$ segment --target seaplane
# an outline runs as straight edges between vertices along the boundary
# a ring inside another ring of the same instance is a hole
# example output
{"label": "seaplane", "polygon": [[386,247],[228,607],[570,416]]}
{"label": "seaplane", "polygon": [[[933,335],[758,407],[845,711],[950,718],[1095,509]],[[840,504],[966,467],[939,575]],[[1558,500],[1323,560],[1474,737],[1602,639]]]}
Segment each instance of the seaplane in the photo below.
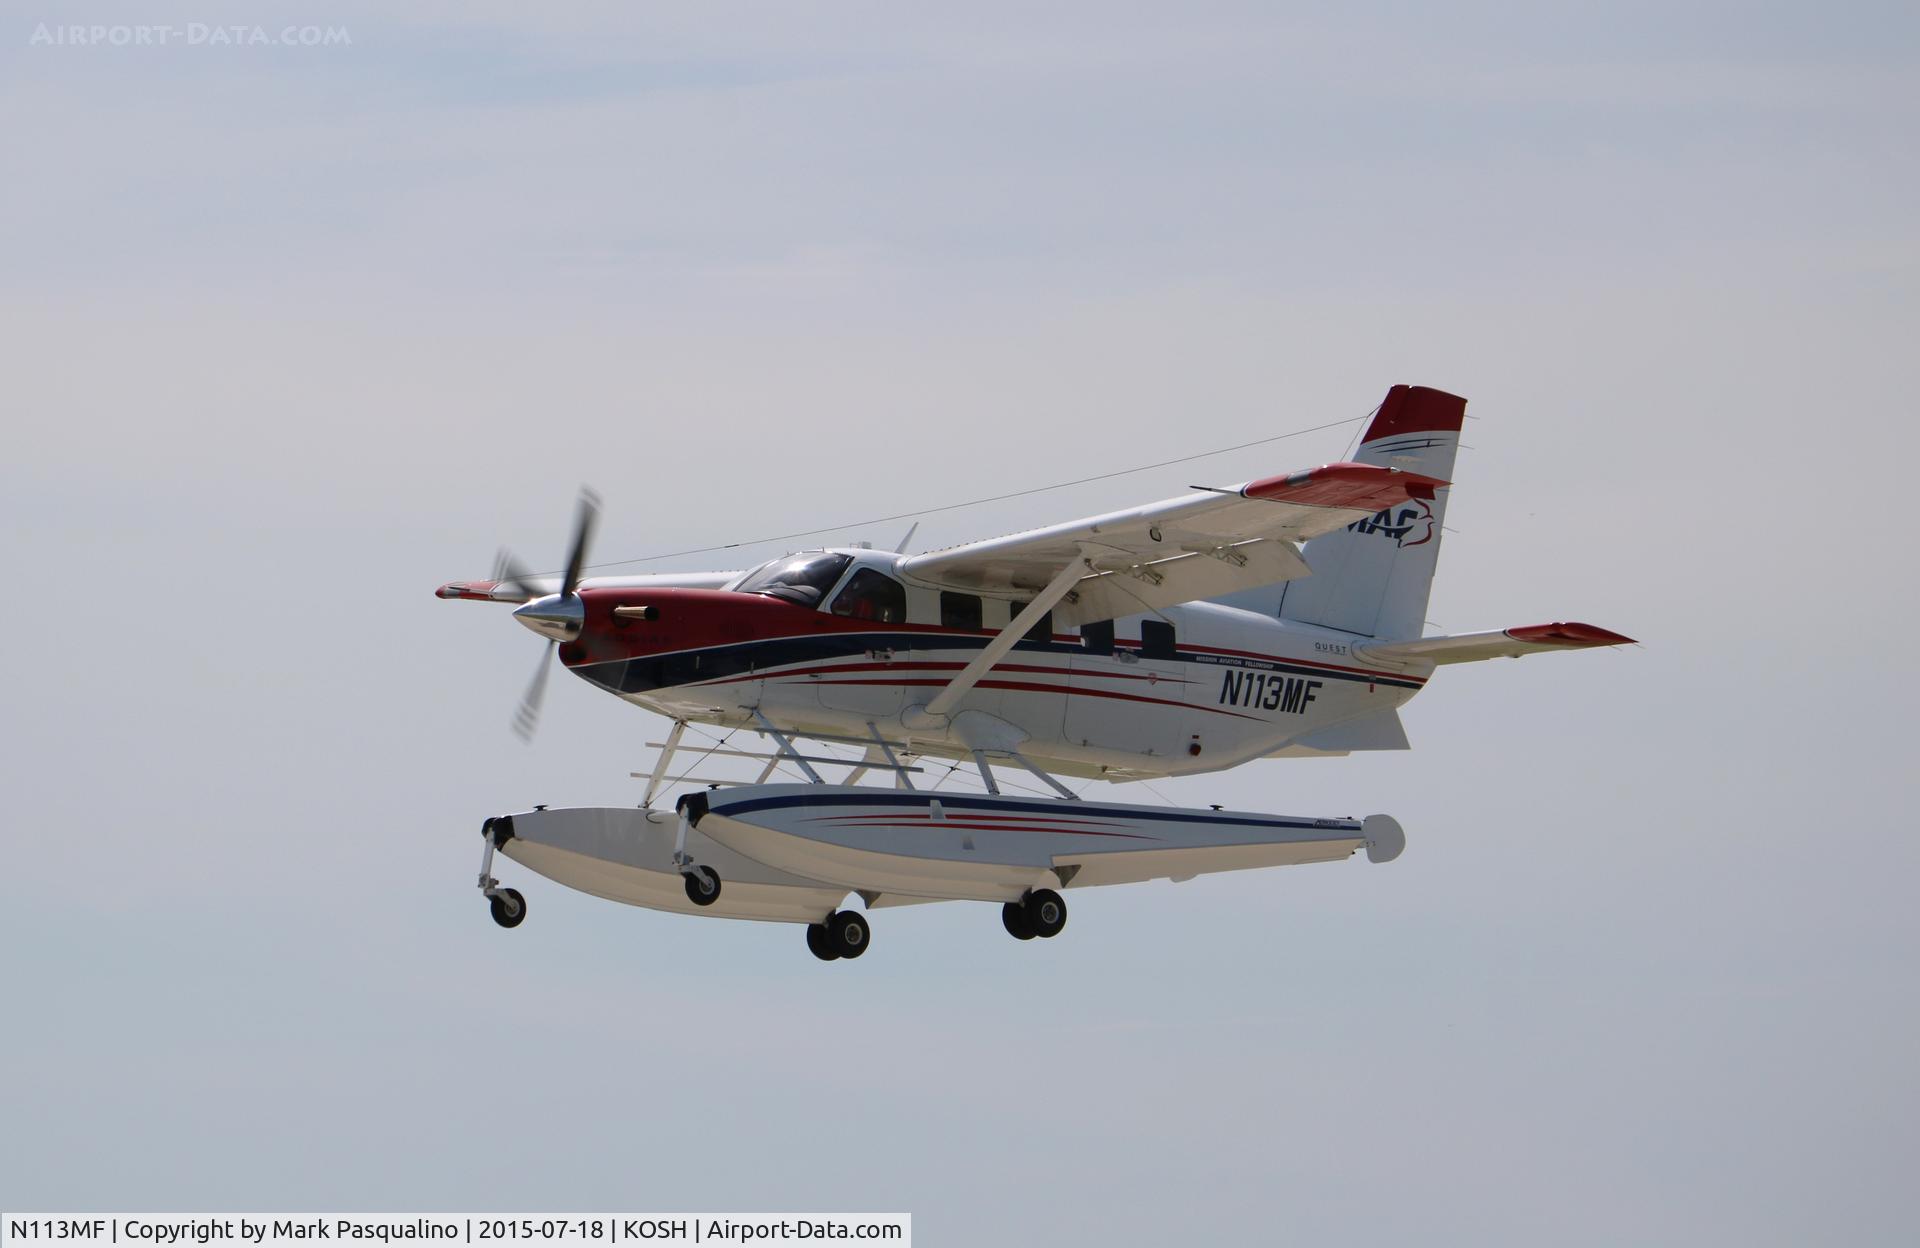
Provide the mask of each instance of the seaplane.
{"label": "seaplane", "polygon": [[[823,962],[861,957],[873,940],[868,914],[886,907],[941,901],[999,902],[1004,931],[1022,941],[1060,934],[1071,889],[1351,858],[1388,863],[1403,851],[1406,835],[1392,816],[1298,816],[1093,800],[1066,782],[1143,782],[1278,760],[1409,748],[1398,712],[1444,665],[1632,643],[1632,638],[1584,623],[1560,622],[1428,636],[1424,624],[1467,401],[1437,389],[1396,384],[1372,415],[1351,459],[1005,536],[914,554],[864,545],[792,553],[746,570],[586,576],[599,499],[583,492],[563,572],[536,576],[503,550],[490,579],[440,585],[439,598],[514,604],[513,617],[547,643],[513,726],[531,739],[554,658],[577,678],[670,721],[634,807],[536,807],[485,819],[479,886],[502,928],[524,921],[526,898],[494,877],[495,853],[586,894],[662,911],[805,925],[807,948]],[[727,757],[759,769],[751,779],[674,774],[675,760],[692,751],[699,766]],[[948,777],[977,774],[978,791],[956,791],[929,781]],[[740,732],[763,749],[731,748]]]}

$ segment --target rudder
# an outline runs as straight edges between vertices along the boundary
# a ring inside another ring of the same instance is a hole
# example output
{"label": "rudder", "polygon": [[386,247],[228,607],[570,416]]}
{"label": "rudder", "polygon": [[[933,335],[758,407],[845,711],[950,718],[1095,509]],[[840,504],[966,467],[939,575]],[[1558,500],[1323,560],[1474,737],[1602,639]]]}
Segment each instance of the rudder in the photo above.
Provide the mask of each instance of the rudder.
{"label": "rudder", "polygon": [[[1310,540],[1301,550],[1313,575],[1284,584],[1278,614],[1283,618],[1372,637],[1403,638],[1421,636],[1441,539],[1449,488],[1440,488],[1431,501],[1412,500],[1342,529]],[[1353,459],[1357,462],[1401,469],[1451,482],[1467,400],[1426,386],[1392,386],[1368,428]]]}

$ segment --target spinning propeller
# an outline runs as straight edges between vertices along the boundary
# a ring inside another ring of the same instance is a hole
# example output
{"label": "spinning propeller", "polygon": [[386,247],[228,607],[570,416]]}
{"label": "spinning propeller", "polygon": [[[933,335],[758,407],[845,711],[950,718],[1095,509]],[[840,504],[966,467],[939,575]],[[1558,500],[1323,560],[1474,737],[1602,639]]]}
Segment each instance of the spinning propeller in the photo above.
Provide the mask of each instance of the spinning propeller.
{"label": "spinning propeller", "polygon": [[513,718],[513,730],[524,740],[530,742],[536,730],[554,652],[559,642],[578,638],[584,618],[584,606],[577,591],[599,510],[599,498],[590,488],[582,487],[570,548],[558,594],[546,593],[531,574],[503,547],[495,563],[494,580],[509,584],[528,596],[528,601],[512,613],[525,627],[548,638],[548,646]]}

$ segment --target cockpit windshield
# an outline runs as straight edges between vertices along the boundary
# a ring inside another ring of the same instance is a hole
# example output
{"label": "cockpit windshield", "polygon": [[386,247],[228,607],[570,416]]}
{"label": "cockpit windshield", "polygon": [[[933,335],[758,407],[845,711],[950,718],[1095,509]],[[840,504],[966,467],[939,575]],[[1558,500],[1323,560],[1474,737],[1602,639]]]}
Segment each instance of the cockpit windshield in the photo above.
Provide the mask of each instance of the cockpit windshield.
{"label": "cockpit windshield", "polygon": [[812,553],[789,556],[769,562],[751,573],[736,588],[737,592],[765,594],[811,608],[819,606],[824,593],[835,584],[851,561],[851,556],[831,553]]}

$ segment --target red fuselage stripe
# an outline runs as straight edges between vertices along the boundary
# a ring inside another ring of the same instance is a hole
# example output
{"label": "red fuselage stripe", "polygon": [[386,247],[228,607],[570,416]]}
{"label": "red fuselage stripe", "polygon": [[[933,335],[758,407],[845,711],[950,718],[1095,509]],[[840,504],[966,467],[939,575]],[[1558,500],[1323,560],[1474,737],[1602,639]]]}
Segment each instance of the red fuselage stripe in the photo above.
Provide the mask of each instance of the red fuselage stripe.
{"label": "red fuselage stripe", "polygon": [[[936,819],[930,814],[836,814],[830,818],[837,824],[943,824],[952,818],[967,818],[971,820],[985,820],[999,824],[1031,824],[1033,817],[1029,814],[980,814],[974,809],[961,816],[944,815]],[[1106,820],[1074,820],[1070,818],[1056,818],[1056,824],[1070,824],[1076,828],[1123,828],[1124,824],[1115,824]]]}
{"label": "red fuselage stripe", "polygon": [[[763,679],[778,679],[808,675],[865,672],[959,672],[965,664],[954,662],[899,660],[879,662],[823,663],[795,668],[777,668],[704,682],[705,687]],[[1187,684],[1196,683],[1185,678],[1162,674],[1108,673],[1040,665],[1000,663],[994,666],[993,671],[1038,674],[1065,678],[1142,681],[1150,683]]]}

